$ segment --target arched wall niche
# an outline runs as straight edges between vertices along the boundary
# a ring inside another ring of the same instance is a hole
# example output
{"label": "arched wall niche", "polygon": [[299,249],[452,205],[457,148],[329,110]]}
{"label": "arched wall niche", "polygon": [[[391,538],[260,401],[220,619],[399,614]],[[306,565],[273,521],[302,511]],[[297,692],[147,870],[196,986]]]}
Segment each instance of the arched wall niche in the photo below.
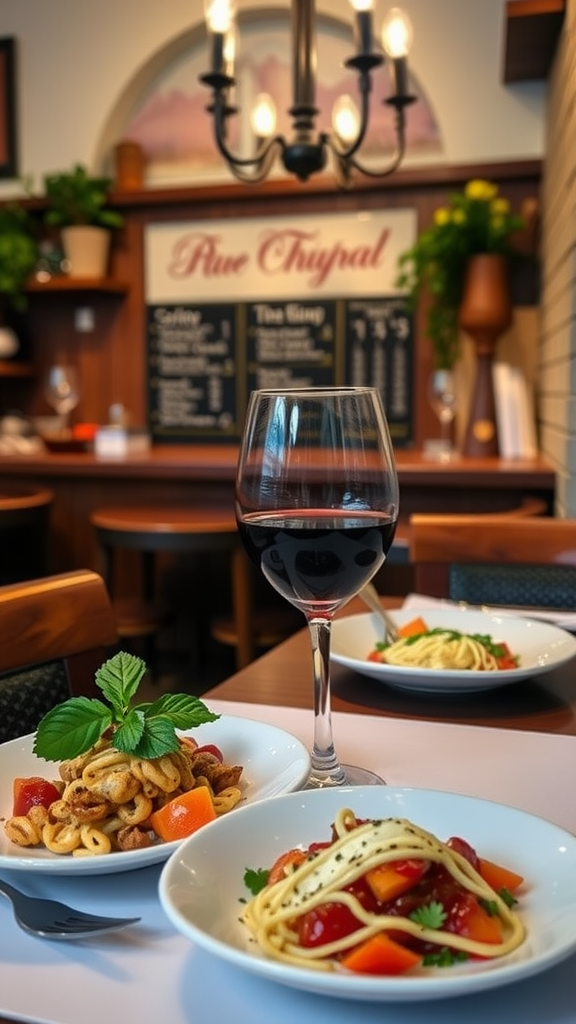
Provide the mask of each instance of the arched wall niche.
{"label": "arched wall niche", "polygon": [[[216,149],[206,108],[211,94],[197,79],[208,68],[209,42],[203,21],[176,37],[151,56],[127,84],[109,116],[96,149],[97,165],[112,175],[115,144],[128,138],[139,143],[145,155],[145,183],[149,188],[211,183],[229,183],[232,178]],[[271,92],[277,105],[279,131],[289,133],[289,121],[286,109],[290,106],[291,80],[290,14],[285,9],[247,9],[239,15],[236,75],[238,79],[235,102],[243,113],[234,119],[230,137],[231,147],[244,154],[250,151],[251,135],[247,113],[257,92]],[[333,100],[344,91],[356,95],[356,77],[342,66],[353,51],[352,25],[327,15],[319,15],[317,36],[318,64],[317,103],[320,110],[319,127],[328,129]],[[418,99],[407,111],[407,156],[442,152],[440,124],[426,97],[424,90],[411,70],[411,86]],[[371,127],[365,146],[366,162],[377,167],[393,144],[393,111],[384,101],[392,90],[387,64],[373,82]]]}

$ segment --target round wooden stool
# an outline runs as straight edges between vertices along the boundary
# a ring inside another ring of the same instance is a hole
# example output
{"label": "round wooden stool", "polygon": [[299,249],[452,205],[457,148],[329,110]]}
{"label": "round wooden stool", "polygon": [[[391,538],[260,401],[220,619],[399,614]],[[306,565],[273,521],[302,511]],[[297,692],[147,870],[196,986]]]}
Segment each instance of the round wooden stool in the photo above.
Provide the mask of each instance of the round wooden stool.
{"label": "round wooden stool", "polygon": [[45,576],[47,572],[47,541],[50,512],[54,497],[49,489],[15,488],[5,482],[0,485],[0,584],[7,584],[19,582],[28,579]]}
{"label": "round wooden stool", "polygon": [[[120,637],[152,637],[165,621],[154,606],[154,555],[160,552],[229,551],[231,563],[231,592],[232,620],[228,629],[224,620],[217,620],[213,632],[216,640],[236,646],[236,668],[245,667],[253,658],[257,647],[268,646],[271,635],[268,622],[265,636],[258,628],[253,611],[250,566],[240,541],[234,511],[217,506],[175,507],[149,506],[103,507],[93,511],[89,519],[95,529],[102,556],[104,576],[113,598],[114,592],[114,553],[117,548],[130,548],[140,552],[142,560],[142,600],[137,605],[114,602],[117,613],[117,629]],[[277,642],[288,634],[285,628],[272,638],[272,643]]]}

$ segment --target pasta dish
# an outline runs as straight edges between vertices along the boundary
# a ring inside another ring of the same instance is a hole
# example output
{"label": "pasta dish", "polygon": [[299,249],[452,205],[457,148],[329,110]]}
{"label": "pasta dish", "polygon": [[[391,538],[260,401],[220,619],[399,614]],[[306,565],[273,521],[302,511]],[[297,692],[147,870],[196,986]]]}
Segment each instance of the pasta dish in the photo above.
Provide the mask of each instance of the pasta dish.
{"label": "pasta dish", "polygon": [[391,644],[378,644],[375,650],[369,653],[369,660],[402,667],[450,670],[493,671],[518,668],[518,658],[510,652],[506,644],[502,642],[494,642],[490,635],[462,633],[456,630],[438,627],[408,636],[402,636]]}
{"label": "pasta dish", "polygon": [[466,841],[452,838],[445,843],[406,819],[358,820],[351,809],[341,809],[336,816],[330,843],[314,843],[306,850],[291,849],[276,862],[265,885],[246,905],[243,920],[265,956],[290,964],[323,971],[348,969],[368,973],[393,974],[420,965],[443,965],[460,959],[504,957],[524,941],[524,926],[512,907],[516,899],[510,894],[524,879],[505,868],[483,861]]}
{"label": "pasta dish", "polygon": [[70,854],[75,857],[107,854],[115,851],[141,849],[170,838],[181,838],[182,834],[162,833],[156,823],[179,796],[203,789],[213,817],[228,812],[243,799],[240,784],[243,767],[224,764],[216,747],[200,747],[189,737],[179,739],[177,750],[152,759],[144,759],[114,748],[108,739],[103,738],[81,756],[62,762],[59,769],[60,779],[53,783],[55,800],[32,803],[25,814],[14,813],[3,825],[9,841],[21,847],[42,846],[56,854]]}

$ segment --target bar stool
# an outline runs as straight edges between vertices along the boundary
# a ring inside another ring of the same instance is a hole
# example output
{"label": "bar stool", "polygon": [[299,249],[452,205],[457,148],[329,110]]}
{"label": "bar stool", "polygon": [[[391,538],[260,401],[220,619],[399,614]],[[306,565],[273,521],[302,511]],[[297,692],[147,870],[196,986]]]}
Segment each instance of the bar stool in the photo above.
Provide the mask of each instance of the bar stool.
{"label": "bar stool", "polygon": [[[154,556],[161,552],[193,552],[226,551],[230,552],[232,629],[221,633],[221,642],[234,644],[236,651],[236,667],[241,669],[252,661],[256,649],[270,640],[271,634],[259,632],[253,616],[250,565],[239,540],[235,516],[231,510],[221,506],[200,505],[188,507],[107,507],[94,510],[90,517],[101,551],[104,577],[109,588],[117,614],[117,630],[120,637],[127,638],[139,636],[149,639],[148,652],[152,659],[152,640],[165,620],[154,606],[155,576]],[[120,602],[114,600],[114,555],[117,548],[129,548],[139,552],[142,560],[142,601],[136,608],[136,614]],[[288,635],[285,629],[278,634],[278,641]],[[217,628],[213,634],[218,638]]]}
{"label": "bar stool", "polygon": [[42,488],[12,488],[3,483],[0,486],[0,584],[10,584],[45,575],[47,571],[47,540],[50,512],[54,497],[50,490]]}

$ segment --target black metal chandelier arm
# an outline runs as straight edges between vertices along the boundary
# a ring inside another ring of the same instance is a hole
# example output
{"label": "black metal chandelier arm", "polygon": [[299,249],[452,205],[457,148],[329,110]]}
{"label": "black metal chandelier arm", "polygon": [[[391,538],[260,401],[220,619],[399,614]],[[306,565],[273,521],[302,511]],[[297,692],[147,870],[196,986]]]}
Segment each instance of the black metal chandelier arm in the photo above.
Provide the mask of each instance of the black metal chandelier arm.
{"label": "black metal chandelier arm", "polygon": [[214,115],[214,136],[218,150],[225,160],[236,178],[246,184],[257,184],[267,176],[278,154],[282,151],[283,143],[281,136],[276,136],[261,145],[257,153],[253,156],[244,158],[236,155],[230,150],[225,140],[226,136],[227,120],[236,110],[226,106],[222,94],[215,94],[214,103],[210,109]]}
{"label": "black metal chandelier arm", "polygon": [[[367,167],[359,160],[353,156],[344,161],[344,170],[349,173],[350,167],[370,178],[382,178],[394,172],[399,166],[405,156],[406,146],[405,119],[403,108],[396,108],[395,127],[396,145],[388,161],[383,167],[373,168]],[[339,155],[329,139],[329,144],[337,159],[339,159]]]}
{"label": "black metal chandelier arm", "polygon": [[[256,163],[255,159],[247,161],[243,160],[237,162],[235,157],[231,155],[227,158],[229,169],[235,178],[243,184],[254,185],[258,184],[265,180],[269,173],[276,158],[280,153],[282,149],[282,144],[280,138],[275,138],[267,148],[264,155],[261,159],[260,163]],[[253,171],[245,170],[245,166],[251,166]]]}

